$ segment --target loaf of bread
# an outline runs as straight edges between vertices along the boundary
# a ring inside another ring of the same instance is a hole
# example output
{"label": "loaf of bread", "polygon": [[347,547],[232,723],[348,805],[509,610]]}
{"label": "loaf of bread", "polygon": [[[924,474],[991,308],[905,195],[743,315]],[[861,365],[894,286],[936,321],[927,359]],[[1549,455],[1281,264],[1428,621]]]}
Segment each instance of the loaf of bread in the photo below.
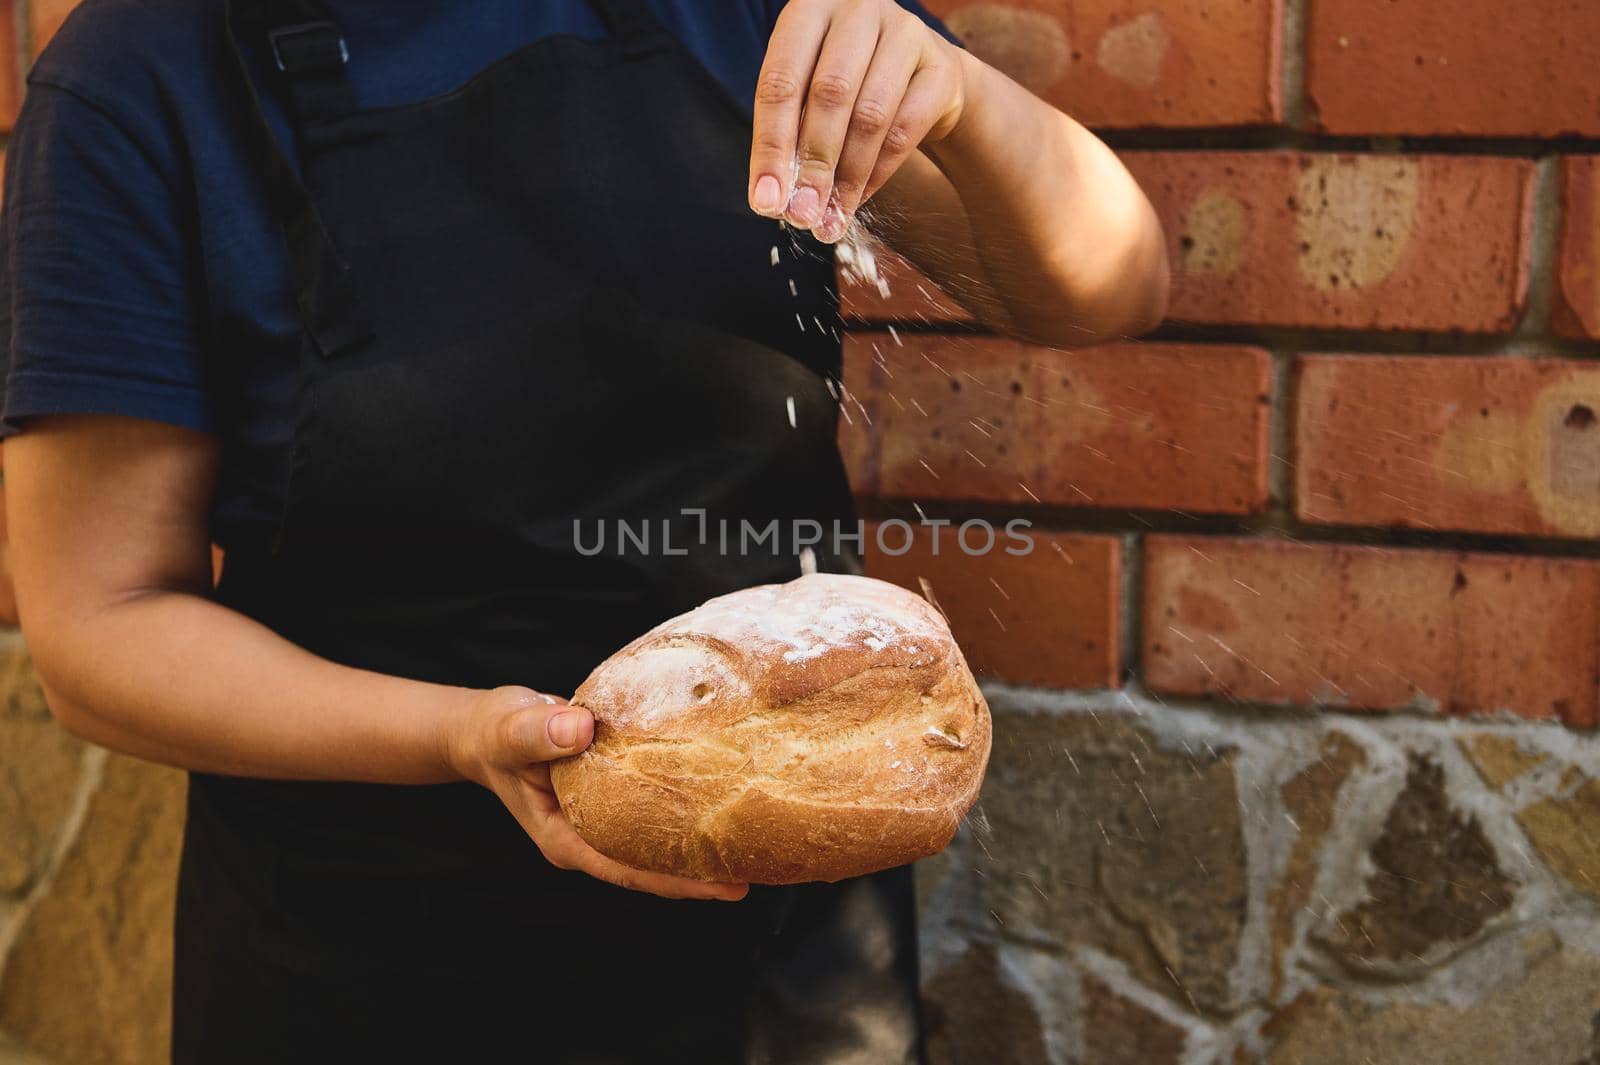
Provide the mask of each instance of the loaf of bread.
{"label": "loaf of bread", "polygon": [[865,577],[811,574],[785,584],[755,587],[719,597],[652,630],[598,666],[571,700],[594,713],[595,740],[583,754],[554,764],[550,770],[560,804],[578,833],[597,850],[630,866],[708,880],[774,884],[838,880],[906,863],[944,849],[978,794],[992,741],[988,707],[941,614],[921,598],[896,586]]}

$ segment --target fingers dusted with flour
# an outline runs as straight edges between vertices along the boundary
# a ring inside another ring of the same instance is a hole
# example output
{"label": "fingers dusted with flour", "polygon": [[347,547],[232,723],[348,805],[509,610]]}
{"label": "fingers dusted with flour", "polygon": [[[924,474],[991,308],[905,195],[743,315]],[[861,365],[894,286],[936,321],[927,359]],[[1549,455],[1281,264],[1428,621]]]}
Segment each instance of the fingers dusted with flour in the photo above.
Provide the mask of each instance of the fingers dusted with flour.
{"label": "fingers dusted with flour", "polygon": [[961,53],[918,18],[890,0],[792,0],[781,13],[770,41],[756,91],[749,193],[751,208],[765,216],[781,218],[829,243],[840,240],[862,203],[889,178],[920,143],[946,135],[959,119],[963,98]]}
{"label": "fingers dusted with flour", "polygon": [[751,208],[831,243],[842,240],[865,205],[875,205],[868,228],[993,329],[1029,342],[1068,348],[1135,334],[1155,326],[1164,316],[1169,282],[1165,240],[1149,201],[1109,147],[1076,121],[942,36],[929,23],[892,0],[790,0],[770,38],[756,93],[748,193]]}

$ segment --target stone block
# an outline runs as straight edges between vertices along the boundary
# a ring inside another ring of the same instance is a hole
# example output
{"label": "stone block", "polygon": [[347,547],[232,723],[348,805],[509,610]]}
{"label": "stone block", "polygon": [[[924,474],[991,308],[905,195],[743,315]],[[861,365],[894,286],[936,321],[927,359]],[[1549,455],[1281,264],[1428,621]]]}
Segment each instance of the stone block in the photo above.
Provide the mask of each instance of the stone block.
{"label": "stone block", "polygon": [[1404,787],[1391,806],[1385,824],[1369,853],[1374,870],[1366,885],[1366,899],[1339,915],[1317,937],[1322,945],[1348,967],[1363,970],[1431,961],[1471,939],[1511,906],[1516,885],[1502,870],[1477,818],[1456,808],[1447,790],[1441,767],[1414,755]]}
{"label": "stone block", "polygon": [[62,831],[81,777],[85,745],[64,731],[51,717],[28,654],[20,641],[13,637],[0,650],[0,827],[0,895],[21,893],[31,883]]}
{"label": "stone block", "polygon": [[1271,1044],[1266,1065],[1519,1065],[1585,1065],[1600,1059],[1592,1020],[1600,1011],[1600,958],[1559,946],[1540,935],[1525,940],[1525,968],[1494,984],[1479,1000],[1468,1002],[1408,1001],[1397,996],[1384,1000],[1352,990],[1321,988],[1305,993],[1271,1017],[1263,1029]]}
{"label": "stone block", "polygon": [[0,977],[0,1026],[31,1050],[57,1061],[101,1065],[149,1065],[167,1060],[173,910],[183,814],[184,774],[112,755],[79,833],[46,893],[28,914]]}
{"label": "stone block", "polygon": [[1089,946],[1119,957],[1144,984],[1189,1010],[1227,1010],[1233,998],[1231,975],[1244,923],[1246,904],[1245,852],[1231,748],[1169,749],[1123,715],[1075,713],[1049,714],[1008,711],[997,715],[994,752],[981,803],[982,828],[974,832],[976,869],[968,874],[976,899],[971,919],[1025,940],[1060,948]]}
{"label": "stone block", "polygon": [[1586,779],[1574,792],[1564,797],[1551,797],[1529,805],[1518,812],[1517,819],[1548,866],[1580,890],[1592,896],[1600,897],[1600,781]]}

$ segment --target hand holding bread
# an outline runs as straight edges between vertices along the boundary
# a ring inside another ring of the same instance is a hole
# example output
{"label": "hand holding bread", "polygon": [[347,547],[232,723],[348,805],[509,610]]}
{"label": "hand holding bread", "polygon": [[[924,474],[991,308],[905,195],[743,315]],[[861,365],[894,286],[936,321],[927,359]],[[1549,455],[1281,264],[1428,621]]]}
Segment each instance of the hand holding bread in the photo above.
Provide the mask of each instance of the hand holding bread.
{"label": "hand holding bread", "polygon": [[589,712],[569,706],[565,700],[520,687],[503,687],[479,693],[451,734],[447,759],[463,776],[490,789],[498,796],[543,854],[556,868],[579,871],[625,888],[672,898],[738,900],[748,892],[745,884],[710,883],[632,868],[595,850],[575,833],[557,804],[550,782],[549,761],[581,751],[591,740],[595,726]]}

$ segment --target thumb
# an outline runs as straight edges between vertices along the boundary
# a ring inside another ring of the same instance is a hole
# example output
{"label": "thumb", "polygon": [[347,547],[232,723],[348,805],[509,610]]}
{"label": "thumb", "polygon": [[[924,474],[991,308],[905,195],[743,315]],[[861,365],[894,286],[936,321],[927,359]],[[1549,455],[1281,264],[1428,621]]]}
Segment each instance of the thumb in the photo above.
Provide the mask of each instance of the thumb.
{"label": "thumb", "polygon": [[516,712],[507,719],[505,732],[510,760],[519,763],[544,762],[575,755],[588,746],[593,737],[594,721],[589,711],[565,704],[532,706]]}

